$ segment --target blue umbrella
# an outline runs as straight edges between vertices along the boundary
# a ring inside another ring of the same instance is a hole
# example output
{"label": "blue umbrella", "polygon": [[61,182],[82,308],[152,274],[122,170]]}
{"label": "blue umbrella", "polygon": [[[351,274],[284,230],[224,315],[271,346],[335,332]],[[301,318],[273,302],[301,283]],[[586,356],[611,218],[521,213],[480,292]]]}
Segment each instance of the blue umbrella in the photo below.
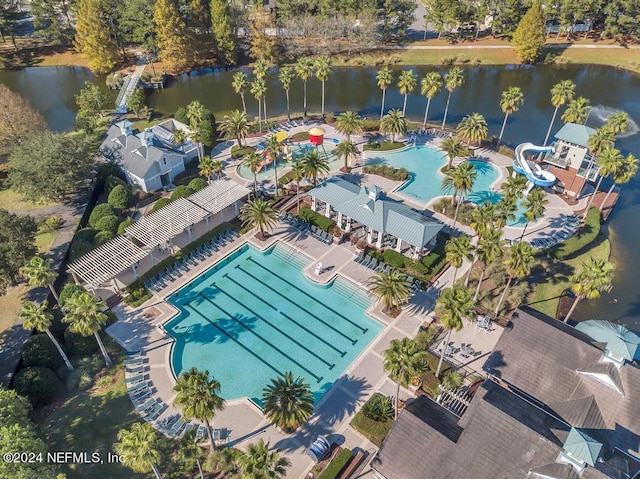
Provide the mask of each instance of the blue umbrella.
{"label": "blue umbrella", "polygon": [[631,362],[636,357],[640,357],[640,336],[620,325],[604,320],[587,320],[576,325],[576,329],[586,334],[596,341],[606,343],[606,350]]}

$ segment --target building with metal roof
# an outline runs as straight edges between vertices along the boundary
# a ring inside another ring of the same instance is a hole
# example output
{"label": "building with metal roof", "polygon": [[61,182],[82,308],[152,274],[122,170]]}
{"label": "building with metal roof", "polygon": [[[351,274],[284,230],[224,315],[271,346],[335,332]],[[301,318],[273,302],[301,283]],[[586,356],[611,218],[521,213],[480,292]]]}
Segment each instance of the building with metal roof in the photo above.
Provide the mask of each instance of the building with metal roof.
{"label": "building with metal roof", "polygon": [[515,312],[511,327],[505,329],[485,365],[489,378],[482,384],[461,418],[425,396],[419,397],[402,412],[371,464],[379,477],[387,479],[425,479],[430,478],[519,479],[523,478],[576,479],[635,478],[640,470],[640,370],[635,363],[618,364],[609,360],[602,344],[568,325],[527,308]]}
{"label": "building with metal roof", "polygon": [[371,244],[375,243],[378,248],[382,247],[383,239],[389,235],[395,239],[395,250],[400,251],[404,242],[412,247],[417,252],[428,246],[435,245],[437,234],[445,227],[442,223],[430,217],[416,211],[402,203],[386,197],[380,188],[376,186],[370,188],[359,186],[338,177],[332,177],[308,192],[312,200],[312,209],[323,211],[325,216],[330,217],[335,213],[337,225],[349,232],[354,221],[363,225],[367,231],[367,241]]}

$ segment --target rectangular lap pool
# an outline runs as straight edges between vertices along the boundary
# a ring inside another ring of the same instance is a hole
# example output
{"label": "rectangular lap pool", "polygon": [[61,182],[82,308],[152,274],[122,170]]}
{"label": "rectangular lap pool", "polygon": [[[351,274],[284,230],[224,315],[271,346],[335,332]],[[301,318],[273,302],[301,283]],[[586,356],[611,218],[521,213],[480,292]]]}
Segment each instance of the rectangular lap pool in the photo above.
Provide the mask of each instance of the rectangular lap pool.
{"label": "rectangular lap pool", "polygon": [[317,401],[382,329],[382,325],[364,313],[371,303],[365,292],[340,276],[329,286],[316,285],[304,277],[302,270],[311,260],[299,252],[281,243],[262,253],[250,245],[245,245],[218,263],[167,299],[180,310],[180,314],[164,325],[166,332],[176,339],[171,356],[171,365],[176,376],[190,368],[206,369],[221,385],[221,396],[228,400],[247,397],[261,405],[262,390],[272,379],[289,371],[306,379]]}

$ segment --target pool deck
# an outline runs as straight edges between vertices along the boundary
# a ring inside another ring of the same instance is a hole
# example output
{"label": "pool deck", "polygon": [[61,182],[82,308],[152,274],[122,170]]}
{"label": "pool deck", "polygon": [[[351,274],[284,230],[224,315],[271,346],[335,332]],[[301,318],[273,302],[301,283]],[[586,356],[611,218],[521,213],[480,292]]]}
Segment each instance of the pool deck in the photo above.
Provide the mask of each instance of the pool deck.
{"label": "pool deck", "polygon": [[[433,309],[439,288],[446,287],[451,275],[449,270],[441,279],[440,286],[429,291],[421,291],[415,295],[397,318],[391,318],[383,314],[379,305],[371,307],[368,313],[385,327],[363,352],[357,357],[329,391],[319,401],[309,422],[293,434],[285,434],[268,423],[259,408],[247,399],[229,401],[225,409],[216,415],[214,426],[228,430],[228,443],[243,449],[250,443],[262,438],[273,447],[282,448],[292,464],[286,477],[303,478],[313,465],[311,460],[304,452],[318,434],[328,435],[332,441],[348,447],[374,452],[375,446],[349,426],[349,422],[360,406],[375,392],[396,396],[396,386],[383,371],[383,355],[391,340],[414,335],[422,324],[433,322]],[[313,260],[304,273],[319,282],[327,282],[337,274],[341,274],[364,289],[372,271],[354,262],[356,251],[350,244],[326,245],[283,223],[279,223],[266,242],[257,242],[252,231],[211,255],[210,259],[195,267],[140,307],[133,309],[123,304],[118,305],[113,308],[119,320],[107,329],[108,333],[128,351],[141,351],[149,363],[145,378],[151,384],[154,395],[169,407],[154,421],[157,425],[163,419],[179,412],[173,405],[175,379],[171,370],[170,359],[173,340],[162,330],[162,325],[179,312],[163,299],[247,241],[260,249],[267,249],[276,241],[282,240]],[[315,263],[322,261],[325,270],[318,278],[314,271]],[[414,394],[401,387],[400,398],[406,400]],[[491,346],[475,345],[476,350],[488,351]]]}

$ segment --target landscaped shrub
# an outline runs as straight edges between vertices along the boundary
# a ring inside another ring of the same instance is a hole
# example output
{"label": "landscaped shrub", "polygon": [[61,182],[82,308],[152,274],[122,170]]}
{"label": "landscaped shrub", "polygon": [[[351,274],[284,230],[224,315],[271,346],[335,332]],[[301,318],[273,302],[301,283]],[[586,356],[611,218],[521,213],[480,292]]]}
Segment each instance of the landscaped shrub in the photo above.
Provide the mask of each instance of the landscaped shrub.
{"label": "landscaped shrub", "polygon": [[96,234],[97,230],[90,228],[84,228],[77,231],[73,239],[72,244],[70,248],[70,262],[78,258],[93,248],[93,241]]}
{"label": "landscaped shrub", "polygon": [[329,218],[311,210],[308,206],[302,206],[298,212],[298,216],[308,222],[317,226],[321,229],[326,232],[330,231],[331,229],[335,227],[335,222]]}
{"label": "landscaped shrub", "polygon": [[43,334],[36,334],[28,338],[22,348],[22,359],[25,367],[46,367],[55,370],[63,364],[63,360],[53,343],[47,335]]}
{"label": "landscaped shrub", "polygon": [[116,234],[112,231],[99,231],[94,238],[93,245],[93,247],[97,247],[109,241],[114,238],[115,238]]}
{"label": "landscaped shrub", "polygon": [[130,294],[123,299],[124,303],[133,307],[136,307],[142,304],[152,297],[152,294],[141,284],[137,283],[133,283],[124,289]]}
{"label": "landscaped shrub", "polygon": [[81,356],[93,353],[98,349],[97,341],[93,335],[87,336],[86,337],[76,333],[74,333],[67,329],[64,335],[65,344],[70,352],[75,356]]}
{"label": "landscaped shrub", "polygon": [[437,325],[433,324],[425,329],[421,327],[415,338],[416,343],[419,349],[427,349],[429,346],[437,336],[440,329]]}
{"label": "landscaped shrub", "polygon": [[106,216],[110,216],[115,215],[113,208],[109,204],[103,203],[96,206],[93,210],[89,218],[88,222],[91,227],[97,229],[96,226],[97,222],[102,218]]}
{"label": "landscaped shrub", "polygon": [[122,235],[125,233],[126,228],[132,224],[133,224],[133,219],[129,217],[130,218],[127,218],[118,225],[117,234]]}
{"label": "landscaped shrub", "polygon": [[177,199],[180,198],[185,198],[193,194],[195,190],[193,190],[187,186],[183,185],[176,187],[173,191],[170,197],[172,201]]}
{"label": "landscaped shrub", "polygon": [[567,240],[549,251],[549,255],[558,259],[563,260],[571,257],[591,244],[596,239],[600,232],[601,226],[601,212],[596,208],[592,208],[588,213],[583,226],[577,234]]}
{"label": "landscaped shrub", "polygon": [[203,189],[207,186],[207,181],[202,178],[197,177],[191,180],[188,184],[188,188],[189,188],[195,192],[199,191]]}
{"label": "landscaped shrub", "polygon": [[[426,356],[427,366],[428,366],[428,370],[433,372],[437,371],[437,367],[440,359],[440,356],[428,352]],[[444,361],[441,370],[441,374],[444,374],[451,367]]]}
{"label": "landscaped shrub", "polygon": [[291,169],[290,171],[280,177],[279,178],[278,182],[280,186],[281,187],[282,187],[293,181],[294,175],[294,173]]}
{"label": "landscaped shrub", "polygon": [[106,178],[105,183],[104,189],[107,194],[111,193],[115,187],[120,186],[127,188],[127,184],[124,180],[119,177],[114,175],[111,175]]}
{"label": "landscaped shrub", "polygon": [[119,184],[114,187],[111,191],[108,196],[108,204],[117,209],[124,209],[128,207],[131,200],[131,196],[128,190],[125,186]]}
{"label": "landscaped shrub", "polygon": [[329,124],[333,123],[336,121],[336,117],[335,114],[331,113],[326,113],[325,118],[325,122]]}
{"label": "landscaped shrub", "polygon": [[235,159],[243,157],[254,151],[255,151],[255,147],[245,146],[241,148],[237,145],[233,145],[231,149],[231,157]]}
{"label": "landscaped shrub", "polygon": [[308,141],[310,136],[308,132],[298,132],[293,135],[289,138],[290,141],[295,142],[299,142]]}
{"label": "landscaped shrub", "polygon": [[61,218],[56,216],[50,216],[52,217],[48,217],[44,220],[43,225],[48,229],[52,231],[60,229],[63,225],[65,221]]}
{"label": "landscaped shrub", "polygon": [[179,121],[183,123],[188,125],[189,121],[187,116],[187,112],[186,108],[182,107],[177,110],[174,115],[174,118]]}
{"label": "landscaped shrub", "polygon": [[386,249],[383,253],[383,261],[393,267],[398,268],[404,268],[406,263],[409,258],[396,251],[392,249]]}
{"label": "landscaped shrub", "polygon": [[19,394],[28,398],[34,407],[39,407],[47,404],[51,402],[55,395],[59,381],[51,369],[40,367],[28,367],[18,372],[14,379],[14,388]]}
{"label": "landscaped shrub", "polygon": [[384,164],[377,164],[375,165],[365,166],[362,171],[367,174],[373,174],[381,176],[385,178],[397,181],[404,181],[409,178],[409,173],[407,169],[403,168],[394,168]]}
{"label": "landscaped shrub", "polygon": [[375,444],[380,446],[393,425],[393,417],[386,421],[376,421],[371,419],[365,415],[364,410],[368,408],[367,404],[372,401],[376,401],[375,397],[380,396],[384,398],[383,394],[375,393],[360,410],[356,414],[351,422],[351,426],[361,433]]}
{"label": "landscaped shrub", "polygon": [[114,233],[116,232],[120,223],[120,218],[114,215],[109,215],[99,218],[95,223],[94,228],[101,232],[107,231]]}
{"label": "landscaped shrub", "polygon": [[351,449],[342,449],[333,459],[322,473],[317,479],[335,479],[350,460],[353,455]]}
{"label": "landscaped shrub", "polygon": [[154,203],[154,205],[151,210],[151,214],[159,210],[170,203],[171,199],[167,197],[163,197],[158,200]]}
{"label": "landscaped shrub", "polygon": [[[436,397],[438,394],[440,386],[440,382],[437,378],[433,372],[425,372],[420,375],[422,380],[422,384],[421,389],[431,397]],[[447,363],[443,363],[443,369],[446,364]]]}
{"label": "landscaped shrub", "polygon": [[378,131],[380,128],[380,121],[378,120],[363,120],[362,123],[362,127],[364,132]]}
{"label": "landscaped shrub", "polygon": [[377,422],[385,422],[394,418],[394,408],[391,399],[381,394],[374,394],[368,402],[363,406],[362,411],[363,414],[370,419]]}

